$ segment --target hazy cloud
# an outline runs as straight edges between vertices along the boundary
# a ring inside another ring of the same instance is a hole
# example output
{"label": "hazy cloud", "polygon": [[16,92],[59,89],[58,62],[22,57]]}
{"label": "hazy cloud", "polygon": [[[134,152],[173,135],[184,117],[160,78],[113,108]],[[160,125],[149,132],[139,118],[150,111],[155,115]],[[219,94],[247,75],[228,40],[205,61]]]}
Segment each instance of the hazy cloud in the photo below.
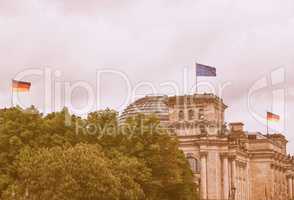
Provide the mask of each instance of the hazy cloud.
{"label": "hazy cloud", "polygon": [[[254,82],[264,77],[269,78],[272,71],[280,67],[284,68],[286,72],[286,81],[281,87],[287,88],[286,95],[287,108],[286,121],[286,134],[290,140],[294,140],[294,127],[290,122],[293,114],[294,95],[293,91],[294,85],[294,59],[293,55],[294,45],[294,2],[290,0],[281,1],[277,0],[244,1],[238,0],[186,0],[182,1],[172,0],[143,1],[127,0],[117,1],[111,0],[90,0],[86,1],[76,0],[0,0],[0,66],[1,70],[0,79],[0,103],[1,107],[10,105],[10,81],[18,72],[31,68],[43,69],[47,66],[54,71],[59,70],[62,75],[55,80],[73,82],[81,79],[96,88],[96,71],[103,69],[119,70],[128,77],[133,87],[141,81],[148,81],[154,84],[160,93],[172,93],[166,88],[161,88],[160,83],[167,81],[172,81],[183,87],[183,67],[188,67],[189,88],[194,84],[194,62],[198,62],[216,66],[218,71],[218,77],[214,79],[206,79],[200,78],[199,81],[207,80],[216,86],[230,81],[224,92],[224,100],[230,106],[227,113],[227,121],[245,121],[247,130],[255,130],[264,131],[265,127],[253,118],[248,111],[247,104],[247,95]],[[104,75],[101,84],[101,107],[113,107],[118,109],[124,100],[127,89],[125,81],[120,77],[112,75]],[[271,92],[276,87],[270,87],[259,92],[254,98],[255,103],[254,108],[261,114],[271,107]],[[33,82],[32,102],[42,107],[42,77],[28,77],[27,79]],[[82,91],[77,91],[73,96],[75,106],[83,105],[87,99]],[[150,93],[148,89],[142,89],[141,93]],[[291,142],[291,152],[294,148]]]}

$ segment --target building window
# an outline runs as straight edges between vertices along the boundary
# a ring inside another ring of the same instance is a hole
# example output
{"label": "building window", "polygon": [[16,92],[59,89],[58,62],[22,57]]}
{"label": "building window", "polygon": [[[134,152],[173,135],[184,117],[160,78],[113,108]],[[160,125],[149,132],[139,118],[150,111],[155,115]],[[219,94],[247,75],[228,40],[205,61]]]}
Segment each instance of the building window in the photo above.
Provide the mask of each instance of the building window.
{"label": "building window", "polygon": [[181,109],[181,111],[179,111],[179,120],[182,121],[184,120],[184,113]]}
{"label": "building window", "polygon": [[193,110],[189,110],[189,115],[188,116],[189,120],[193,120],[194,118],[194,111]]}
{"label": "building window", "polygon": [[207,134],[207,131],[205,125],[200,125],[199,127],[201,135],[202,134]]}
{"label": "building window", "polygon": [[200,171],[200,165],[199,161],[190,155],[188,155],[187,158],[190,165],[191,169],[193,173],[199,173]]}
{"label": "building window", "polygon": [[203,120],[204,118],[204,109],[199,109],[198,118],[198,119]]}

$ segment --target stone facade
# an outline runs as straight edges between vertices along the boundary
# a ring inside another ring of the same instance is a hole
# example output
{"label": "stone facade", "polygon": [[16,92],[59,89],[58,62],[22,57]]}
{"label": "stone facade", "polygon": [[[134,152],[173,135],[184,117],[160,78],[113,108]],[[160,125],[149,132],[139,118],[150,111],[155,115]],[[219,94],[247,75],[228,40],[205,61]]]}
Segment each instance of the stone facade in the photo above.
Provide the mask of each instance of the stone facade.
{"label": "stone facade", "polygon": [[239,122],[227,125],[224,120],[224,114],[227,107],[223,102],[223,100],[212,94],[196,94],[198,95],[176,96],[171,97],[165,96],[148,96],[138,100],[132,104],[122,113],[121,118],[122,121],[128,117],[132,117],[138,113],[154,113],[158,115],[162,125],[179,138],[180,143],[180,147],[186,155],[190,163],[202,200],[227,200],[231,199],[240,200],[285,200],[294,199],[294,158],[287,154],[286,147],[287,141],[282,134],[270,134],[266,135],[257,132],[253,133],[247,132],[243,130],[243,124]]}

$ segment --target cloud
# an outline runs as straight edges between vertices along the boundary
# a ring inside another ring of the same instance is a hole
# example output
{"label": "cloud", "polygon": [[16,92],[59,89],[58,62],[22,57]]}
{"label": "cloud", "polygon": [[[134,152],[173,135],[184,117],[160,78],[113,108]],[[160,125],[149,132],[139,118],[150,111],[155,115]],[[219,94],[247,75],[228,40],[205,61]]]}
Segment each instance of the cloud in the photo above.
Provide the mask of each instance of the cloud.
{"label": "cloud", "polygon": [[[159,85],[166,81],[172,81],[180,87],[183,93],[183,80],[184,67],[188,67],[189,89],[194,83],[194,62],[199,62],[217,67],[218,77],[214,79],[199,78],[199,81],[207,81],[216,86],[231,82],[224,91],[223,98],[230,107],[228,111],[228,121],[245,120],[249,129],[263,130],[263,126],[253,120],[247,108],[247,93],[254,83],[261,78],[265,77],[269,78],[272,71],[279,67],[283,67],[286,72],[286,84],[282,87],[293,88],[294,62],[293,52],[294,48],[293,36],[294,32],[294,2],[290,0],[281,1],[275,0],[248,1],[236,0],[187,0],[183,1],[169,0],[145,0],[141,1],[127,0],[120,1],[108,0],[89,1],[73,0],[46,0],[42,1],[32,0],[23,1],[19,0],[0,0],[0,57],[0,84],[1,106],[10,105],[10,92],[9,85],[11,80],[18,72],[31,68],[43,69],[47,67],[51,68],[53,74],[58,69],[63,75],[55,80],[73,82],[80,80],[87,82],[96,89],[96,70],[109,69],[121,71],[127,76],[133,88],[138,82],[147,81],[153,83],[160,93],[171,92],[170,88],[163,88]],[[101,105],[118,109],[126,97],[126,83],[118,76],[105,76],[101,85]],[[73,97],[75,106],[83,105],[87,99],[82,91],[77,91]],[[42,77],[34,77],[36,88],[35,96],[42,96]],[[270,101],[256,99],[256,104],[261,112]],[[294,130],[288,116],[286,133],[289,137]],[[293,93],[291,89],[286,101],[291,105],[293,104]],[[42,102],[36,97],[33,101],[41,106]],[[287,112],[294,113],[290,105]],[[269,94],[270,89],[263,92]],[[27,76],[27,80],[34,79]]]}

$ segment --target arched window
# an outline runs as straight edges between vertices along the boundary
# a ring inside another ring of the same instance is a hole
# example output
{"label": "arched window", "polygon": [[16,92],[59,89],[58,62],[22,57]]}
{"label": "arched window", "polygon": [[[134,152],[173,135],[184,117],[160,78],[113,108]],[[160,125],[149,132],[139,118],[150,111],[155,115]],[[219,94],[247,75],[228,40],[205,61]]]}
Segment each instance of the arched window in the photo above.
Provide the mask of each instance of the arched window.
{"label": "arched window", "polygon": [[198,119],[203,120],[204,118],[204,109],[201,108],[200,110],[199,108]]}
{"label": "arched window", "polygon": [[182,110],[178,112],[180,113],[178,114],[179,116],[179,120],[182,121],[184,120],[184,112]]}
{"label": "arched window", "polygon": [[194,118],[194,111],[193,110],[189,110],[188,117],[189,120],[193,120]]}
{"label": "arched window", "polygon": [[200,171],[200,164],[198,160],[192,156],[190,155],[188,155],[187,158],[190,165],[191,169],[193,173],[199,173]]}
{"label": "arched window", "polygon": [[201,135],[202,134],[207,134],[207,130],[205,125],[201,124],[199,127]]}

